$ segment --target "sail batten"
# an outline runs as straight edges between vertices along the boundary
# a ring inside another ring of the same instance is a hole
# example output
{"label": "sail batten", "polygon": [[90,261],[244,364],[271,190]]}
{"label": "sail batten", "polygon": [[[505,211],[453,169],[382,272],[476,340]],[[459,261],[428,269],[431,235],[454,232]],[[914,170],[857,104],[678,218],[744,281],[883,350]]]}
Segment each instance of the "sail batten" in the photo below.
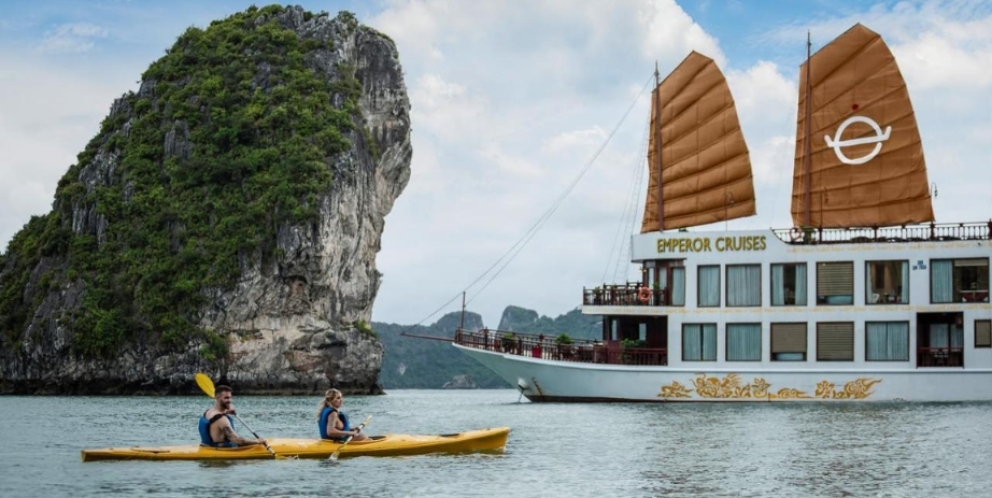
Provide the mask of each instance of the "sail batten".
{"label": "sail batten", "polygon": [[[818,227],[874,227],[903,225],[934,220],[922,144],[908,90],[892,53],[878,34],[858,24],[811,56],[800,68],[800,75],[792,205],[792,214],[795,225],[805,225],[807,208],[810,216],[809,224]],[[806,185],[806,163],[808,157],[810,170],[809,186]],[[806,115],[807,98],[809,103],[809,116]],[[808,138],[806,132],[807,119],[809,126]]]}
{"label": "sail batten", "polygon": [[[733,119],[736,119],[735,107],[732,102],[721,108],[718,112],[706,117],[701,117],[697,119],[696,126],[705,126],[710,124],[717,119],[728,119],[727,113],[733,113]],[[667,137],[666,142],[674,146],[686,139],[691,138],[698,129],[690,129],[679,135],[673,135],[669,127],[662,127],[663,136]],[[718,136],[712,139],[710,143],[696,147],[701,151],[706,148],[721,142],[724,137]],[[685,158],[673,158],[678,161]]]}
{"label": "sail batten", "polygon": [[723,75],[713,60],[693,51],[655,89],[652,95],[651,128],[648,151],[649,182],[641,233],[703,225],[752,215],[756,213],[750,160],[731,93]]}

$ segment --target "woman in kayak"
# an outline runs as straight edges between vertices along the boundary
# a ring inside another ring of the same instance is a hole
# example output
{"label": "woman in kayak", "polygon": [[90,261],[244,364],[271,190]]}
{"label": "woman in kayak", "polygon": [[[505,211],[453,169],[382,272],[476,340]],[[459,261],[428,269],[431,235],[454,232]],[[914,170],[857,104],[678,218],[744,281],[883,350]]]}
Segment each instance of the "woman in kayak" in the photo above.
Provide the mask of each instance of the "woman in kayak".
{"label": "woman in kayak", "polygon": [[366,435],[361,433],[361,428],[351,428],[347,415],[339,410],[343,402],[342,393],[336,389],[329,389],[319,406],[318,416],[318,427],[321,439],[327,439],[342,442],[350,438],[355,441],[360,441],[368,439]]}

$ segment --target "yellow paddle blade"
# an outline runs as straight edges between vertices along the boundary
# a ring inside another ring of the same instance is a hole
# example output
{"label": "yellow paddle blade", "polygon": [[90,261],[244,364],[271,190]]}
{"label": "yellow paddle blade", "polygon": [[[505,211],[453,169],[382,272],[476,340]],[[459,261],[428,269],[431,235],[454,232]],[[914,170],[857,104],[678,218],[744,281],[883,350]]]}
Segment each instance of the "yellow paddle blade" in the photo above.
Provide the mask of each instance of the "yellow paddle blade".
{"label": "yellow paddle blade", "polygon": [[195,380],[198,385],[201,389],[208,397],[213,398],[215,397],[215,387],[213,381],[209,377],[202,373],[195,373]]}

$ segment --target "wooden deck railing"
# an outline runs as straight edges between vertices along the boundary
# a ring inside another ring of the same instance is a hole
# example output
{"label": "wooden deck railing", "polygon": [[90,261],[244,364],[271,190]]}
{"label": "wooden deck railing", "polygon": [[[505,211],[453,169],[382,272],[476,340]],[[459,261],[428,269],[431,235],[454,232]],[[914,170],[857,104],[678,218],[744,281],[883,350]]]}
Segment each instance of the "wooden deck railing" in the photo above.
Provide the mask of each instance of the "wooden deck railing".
{"label": "wooden deck railing", "polygon": [[587,363],[640,365],[667,365],[667,349],[661,348],[623,347],[619,341],[602,342],[573,339],[571,344],[557,344],[554,338],[549,336],[484,329],[477,331],[458,329],[455,334],[454,343],[464,346],[491,351],[556,361],[569,361]]}
{"label": "wooden deck railing", "polygon": [[917,347],[917,365],[921,367],[939,367],[943,366],[950,367],[963,367],[963,347]]}
{"label": "wooden deck railing", "polygon": [[669,306],[669,292],[667,288],[657,289],[650,289],[639,283],[628,283],[624,284],[606,284],[593,288],[583,288],[583,305],[622,306]]}
{"label": "wooden deck railing", "polygon": [[898,227],[864,228],[820,228],[814,227],[804,230],[798,227],[787,229],[773,229],[776,236],[783,241],[792,244],[871,243],[889,243],[913,241],[985,240],[992,239],[992,221],[987,222],[977,222],[942,224],[933,223]]}

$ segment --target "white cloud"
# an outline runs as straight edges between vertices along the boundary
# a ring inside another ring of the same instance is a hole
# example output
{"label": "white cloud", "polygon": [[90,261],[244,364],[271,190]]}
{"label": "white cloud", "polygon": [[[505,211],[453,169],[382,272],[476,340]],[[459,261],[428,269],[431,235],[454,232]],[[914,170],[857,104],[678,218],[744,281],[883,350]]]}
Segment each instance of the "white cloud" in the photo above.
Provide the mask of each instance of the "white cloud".
{"label": "white cloud", "polygon": [[[408,322],[434,307],[406,302],[403,290],[431,274],[431,303],[440,303],[466,285],[529,228],[581,170],[609,133],[658,59],[662,73],[672,70],[693,48],[714,59],[725,70],[751,152],[759,216],[729,222],[731,228],[789,227],[797,101],[797,67],[782,68],[770,61],[728,61],[720,43],[736,43],[707,32],[673,1],[629,0],[607,3],[548,0],[529,3],[526,15],[499,2],[395,1],[387,11],[369,22],[397,40],[407,75],[430,74],[465,91],[446,96],[449,107],[412,99],[428,116],[414,115],[414,129],[430,128],[445,150],[431,174],[456,179],[431,195],[444,197],[443,203],[405,193],[392,215],[408,220],[406,237],[387,229],[379,262],[387,280],[377,301],[377,318]],[[949,179],[979,164],[980,138],[992,128],[987,79],[991,13],[972,2],[902,2],[888,9],[884,4],[840,18],[820,17],[816,23],[783,27],[757,39],[772,51],[784,41],[805,40],[807,27],[821,46],[859,21],[883,34],[899,60],[915,100],[933,178],[941,183],[941,196],[934,202],[940,219],[969,219],[943,205],[950,192],[979,189]],[[633,181],[644,174],[642,137],[648,109],[643,97],[606,151],[521,255],[472,305],[493,326],[506,304],[525,305],[553,315],[575,307],[582,285],[595,285],[602,276],[617,229],[625,206],[635,205],[635,219],[641,215],[644,185]],[[417,270],[391,263],[395,251],[409,251],[408,246],[393,245],[394,235],[410,242],[419,232]],[[415,136],[413,185],[420,173],[417,151],[424,138]],[[411,209],[431,223],[417,223],[401,209]],[[457,231],[436,229],[438,223],[459,227]],[[977,137],[962,145],[960,136]]]}
{"label": "white cloud", "polygon": [[94,38],[105,38],[108,33],[106,29],[90,23],[70,23],[59,25],[44,34],[44,38],[36,49],[43,53],[74,53],[87,51],[94,47]]}
{"label": "white cloud", "polygon": [[[759,216],[728,222],[730,228],[788,227],[794,143],[798,67],[780,67],[769,61],[728,60],[726,44],[741,42],[706,30],[672,0],[618,0],[613,2],[533,1],[525,5],[495,0],[388,0],[385,9],[364,21],[396,40],[412,104],[413,175],[388,218],[377,266],[385,275],[373,318],[411,324],[457,294],[518,241],[590,162],[609,136],[611,141],[543,228],[504,272],[469,306],[494,327],[505,305],[523,305],[552,316],[578,305],[581,288],[624,279],[632,267],[610,249],[627,238],[641,213],[645,188],[644,139],[649,105],[642,90],[657,62],[664,75],[694,49],[714,59],[724,70],[735,99],[754,168]],[[747,40],[762,53],[804,39],[809,28],[818,47],[859,21],[883,35],[898,58],[916,107],[932,181],[940,185],[935,207],[939,221],[970,220],[992,213],[991,170],[985,168],[992,131],[992,59],[992,4],[961,1],[908,1],[879,5],[841,17],[818,17]],[[32,215],[48,212],[56,182],[96,130],[113,99],[128,88],[150,59],[127,69],[129,79],[112,81],[96,73],[4,57],[0,80],[0,238],[0,248]],[[51,30],[49,50],[77,50],[108,34],[96,26],[64,25]],[[147,19],[134,26],[115,26],[114,34],[127,27],[136,39],[147,29],[161,38],[161,26]],[[175,25],[207,24],[205,15],[182,17]],[[634,108],[614,135],[614,127],[634,101]],[[727,2],[711,2],[708,9],[726,8]]]}
{"label": "white cloud", "polygon": [[40,215],[49,212],[58,181],[99,128],[99,124],[108,111],[113,100],[127,89],[118,78],[105,72],[88,73],[66,67],[50,65],[41,60],[8,53],[3,55],[3,70],[0,74],[0,152],[0,210],[0,249],[5,249],[9,240],[27,221],[31,215]]}
{"label": "white cloud", "polygon": [[724,66],[726,61],[716,39],[707,33],[673,1],[661,1],[659,2],[649,2],[646,6],[641,2],[642,8],[646,7],[643,26],[645,34],[642,49],[647,57],[660,59],[681,58],[691,50],[695,50],[711,58],[720,66]]}
{"label": "white cloud", "polygon": [[424,74],[416,83],[410,93],[414,126],[419,129],[423,127],[433,135],[447,141],[459,140],[471,135],[478,135],[486,113],[486,102],[478,97],[473,97],[465,86],[447,81],[437,74]]}
{"label": "white cloud", "polygon": [[576,150],[591,151],[603,143],[607,137],[607,133],[600,126],[596,126],[589,129],[571,131],[558,134],[544,141],[542,145],[542,152],[549,154],[553,154],[562,151],[572,151]]}
{"label": "white cloud", "polygon": [[[984,40],[979,36],[974,39],[984,41],[982,46],[969,50],[953,39],[960,36],[955,33],[926,32],[918,38],[892,48],[907,80],[914,82],[917,89],[929,89],[938,88],[945,92],[951,88],[978,89],[992,86],[992,38],[992,34]],[[988,22],[987,30],[992,33],[992,22]]]}

